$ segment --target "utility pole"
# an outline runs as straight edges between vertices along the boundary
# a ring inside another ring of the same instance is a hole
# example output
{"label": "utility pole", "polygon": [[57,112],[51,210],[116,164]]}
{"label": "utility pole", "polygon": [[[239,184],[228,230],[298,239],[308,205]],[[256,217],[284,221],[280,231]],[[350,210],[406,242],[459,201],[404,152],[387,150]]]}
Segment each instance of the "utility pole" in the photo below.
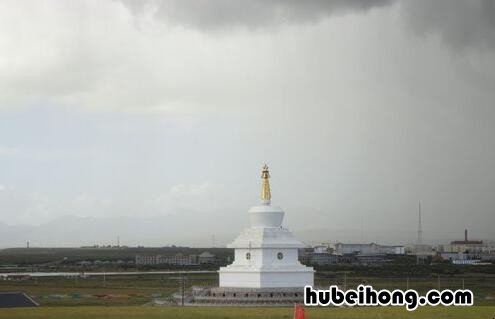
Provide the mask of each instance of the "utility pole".
{"label": "utility pole", "polygon": [[416,254],[417,264],[423,264],[424,262],[425,254],[423,242],[422,219],[421,221],[421,201],[418,201],[418,224],[417,237]]}
{"label": "utility pole", "polygon": [[181,278],[182,284],[181,295],[182,293],[181,303],[182,307],[184,306],[185,292],[185,277],[183,272],[182,271]]}
{"label": "utility pole", "polygon": [[344,291],[347,291],[347,272],[344,272]]}
{"label": "utility pole", "polygon": [[361,242],[364,243],[364,219],[362,215],[361,218]]}

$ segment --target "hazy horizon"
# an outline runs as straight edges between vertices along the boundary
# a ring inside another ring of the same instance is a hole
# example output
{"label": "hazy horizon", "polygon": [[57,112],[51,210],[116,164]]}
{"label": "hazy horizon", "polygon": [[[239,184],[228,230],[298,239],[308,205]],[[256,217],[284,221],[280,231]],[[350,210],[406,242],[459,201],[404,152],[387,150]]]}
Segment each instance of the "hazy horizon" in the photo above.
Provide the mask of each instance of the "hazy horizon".
{"label": "hazy horizon", "polygon": [[73,246],[113,243],[119,235],[123,245],[194,245],[210,241],[214,233],[218,245],[231,241],[247,224],[247,209],[259,202],[259,172],[265,162],[270,167],[273,203],[286,211],[284,224],[305,242],[336,241],[406,243],[415,241],[421,199],[424,240],[434,242],[462,238],[466,227],[472,239],[495,240],[495,2],[489,0],[459,1],[340,0],[328,1],[207,1],[171,0],[86,2],[50,1],[0,1],[0,242],[0,246],[48,245]]}

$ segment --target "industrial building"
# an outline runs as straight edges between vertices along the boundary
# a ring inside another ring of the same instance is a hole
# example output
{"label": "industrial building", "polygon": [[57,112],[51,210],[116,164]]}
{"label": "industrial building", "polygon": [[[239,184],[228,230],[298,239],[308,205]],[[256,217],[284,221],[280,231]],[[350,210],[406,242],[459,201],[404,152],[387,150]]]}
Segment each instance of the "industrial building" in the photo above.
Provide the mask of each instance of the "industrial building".
{"label": "industrial building", "polygon": [[450,244],[450,252],[458,252],[470,254],[481,254],[483,249],[483,241],[481,240],[469,240],[468,237],[468,231],[469,230],[465,229],[464,234],[464,240],[460,240],[452,241]]}
{"label": "industrial building", "polygon": [[492,245],[484,244],[482,240],[468,240],[468,232],[465,228],[464,235],[464,240],[456,240],[451,242],[450,245],[445,245],[441,254],[442,259],[458,265],[475,264],[479,264],[485,262],[493,262],[495,259],[495,250]]}

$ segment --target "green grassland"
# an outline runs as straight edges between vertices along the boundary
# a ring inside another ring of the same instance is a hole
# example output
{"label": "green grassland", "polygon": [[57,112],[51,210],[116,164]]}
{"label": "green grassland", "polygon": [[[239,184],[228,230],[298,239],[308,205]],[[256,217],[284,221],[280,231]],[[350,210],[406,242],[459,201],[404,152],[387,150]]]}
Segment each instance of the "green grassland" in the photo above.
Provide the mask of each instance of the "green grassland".
{"label": "green grassland", "polygon": [[[422,296],[432,289],[449,289],[453,290],[462,289],[469,289],[473,292],[475,305],[480,306],[482,305],[495,306],[495,276],[490,274],[465,274],[460,276],[456,275],[442,276],[412,277],[363,277],[359,276],[353,277],[347,277],[347,288],[354,288],[363,283],[373,286],[375,290],[386,289],[392,290],[397,289],[405,290],[414,289]],[[343,288],[344,284],[342,276],[339,276],[334,279],[317,278],[315,281],[318,286],[325,287],[335,283]]]}
{"label": "green grassland", "polygon": [[[0,281],[0,291],[25,291],[41,304],[39,308],[0,309],[0,318],[37,318],[41,319],[74,318],[104,318],[108,319],[117,318],[217,318],[221,319],[238,318],[292,318],[292,308],[258,307],[162,307],[144,306],[154,299],[168,299],[171,293],[179,291],[181,277],[176,274],[142,274],[136,275],[123,273],[116,276],[80,278],[69,278],[59,277],[41,278],[18,281]],[[306,308],[307,318],[373,319],[402,318],[477,318],[490,319],[495,318],[495,276],[488,274],[474,274],[459,276],[397,277],[367,277],[332,272],[327,273],[319,272],[316,278],[316,285],[324,287],[332,284],[345,285],[350,288],[362,283],[370,284],[377,289],[403,289],[410,288],[418,290],[422,294],[431,288],[451,289],[468,288],[473,291],[475,298],[473,307],[424,307],[410,313],[403,307],[349,308]],[[217,286],[218,274],[212,274],[187,274],[186,288],[193,286]]]}
{"label": "green grassland", "polygon": [[[100,318],[111,319],[122,319],[131,318],[136,319],[173,318],[184,319],[193,318],[216,319],[237,319],[247,318],[254,319],[258,318],[269,319],[292,319],[292,308],[287,308],[211,307],[105,307],[48,307],[0,310],[0,318],[19,319],[29,318],[48,319],[68,318],[75,319],[96,319]],[[495,307],[484,306],[474,307],[429,307],[419,308],[415,311],[409,312],[402,307],[351,308],[306,308],[306,318],[311,319],[328,318],[351,319],[396,319],[419,318],[479,319],[490,319],[495,317]]]}
{"label": "green grassland", "polygon": [[[80,305],[95,306],[101,305],[112,306],[121,306],[142,305],[156,298],[165,299],[180,289],[179,279],[178,275],[127,275],[123,272],[120,276],[97,276],[86,278],[44,277],[22,281],[0,281],[0,291],[25,291],[42,306],[76,306]],[[215,277],[189,274],[187,284],[188,288],[193,284],[210,286],[216,284]]]}
{"label": "green grassland", "polygon": [[[125,306],[139,306],[148,303],[154,299],[167,299],[172,293],[180,290],[180,276],[173,274],[158,275],[160,274],[135,275],[123,273],[115,276],[94,276],[87,278],[71,278],[57,277],[33,278],[21,281],[0,281],[0,291],[23,291],[29,294],[42,306]],[[460,289],[464,287],[472,290],[474,294],[474,305],[479,306],[495,306],[495,276],[490,274],[474,274],[459,276],[435,276],[410,278],[398,277],[374,277],[350,276],[339,273],[327,274],[321,272],[316,275],[315,285],[322,287],[327,287],[332,284],[336,284],[342,287],[352,288],[362,283],[370,284],[376,289],[415,289],[421,294],[425,294],[428,289]],[[218,286],[218,274],[211,274],[187,274],[186,290],[193,286]]]}

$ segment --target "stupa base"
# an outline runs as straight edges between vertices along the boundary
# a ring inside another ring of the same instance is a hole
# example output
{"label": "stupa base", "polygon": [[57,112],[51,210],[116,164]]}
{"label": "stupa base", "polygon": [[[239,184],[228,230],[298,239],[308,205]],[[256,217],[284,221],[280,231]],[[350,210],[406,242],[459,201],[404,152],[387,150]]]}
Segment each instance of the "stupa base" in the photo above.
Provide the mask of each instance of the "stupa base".
{"label": "stupa base", "polygon": [[[304,288],[300,287],[294,288],[245,288],[223,287],[192,287],[191,293],[184,296],[184,304],[189,306],[200,305],[245,306],[291,306],[297,303],[303,303],[304,293]],[[178,305],[182,303],[182,294],[174,294],[174,299]]]}

